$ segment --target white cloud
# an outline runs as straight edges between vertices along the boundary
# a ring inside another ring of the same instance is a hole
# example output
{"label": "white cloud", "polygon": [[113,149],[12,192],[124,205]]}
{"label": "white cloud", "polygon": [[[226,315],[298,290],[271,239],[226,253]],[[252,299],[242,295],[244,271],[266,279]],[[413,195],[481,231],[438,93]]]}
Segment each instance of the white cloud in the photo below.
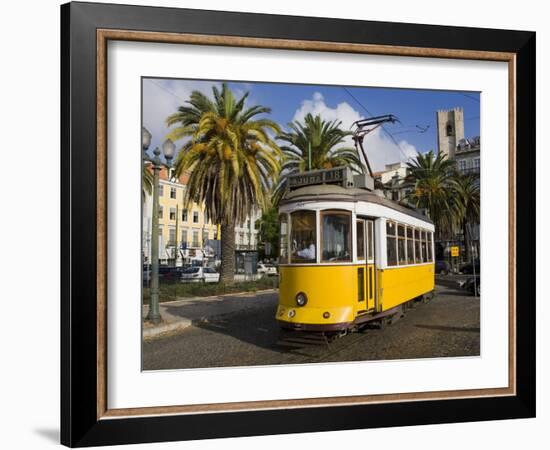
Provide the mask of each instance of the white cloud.
{"label": "white cloud", "polygon": [[[404,140],[398,141],[399,149],[390,137],[379,127],[364,137],[363,144],[373,171],[377,171],[384,170],[385,165],[394,163],[400,161],[405,161],[412,157],[416,156],[417,152],[415,146]],[[338,120],[342,122],[342,128],[346,130],[350,130],[353,123],[358,120],[364,118],[361,114],[346,102],[339,103],[335,108],[329,107],[325,102],[323,95],[319,92],[315,92],[312,99],[303,100],[301,105],[294,115],[293,120],[303,120],[308,113],[315,115],[319,115],[326,120]],[[355,146],[350,136],[343,145],[346,146]]]}
{"label": "white cloud", "polygon": [[[178,107],[184,105],[189,98],[192,91],[199,90],[208,96],[212,98],[212,86],[220,84],[205,81],[185,80],[153,79],[143,79],[143,124],[152,134],[152,138],[151,149],[162,144],[170,130],[165,123],[167,117],[177,111]],[[178,148],[182,145],[183,141],[176,142]]]}
{"label": "white cloud", "polygon": [[350,130],[352,123],[362,118],[363,117],[346,102],[339,103],[335,108],[331,108],[326,105],[323,95],[319,92],[315,92],[312,100],[303,100],[301,106],[294,114],[293,120],[303,120],[308,113],[314,115],[319,115],[326,120],[341,120],[343,129]]}
{"label": "white cloud", "polygon": [[363,144],[373,171],[380,171],[384,170],[387,164],[392,164],[401,161],[405,162],[417,155],[417,151],[416,147],[405,140],[398,141],[398,147],[395,143],[380,126],[372,132],[365,136]]}

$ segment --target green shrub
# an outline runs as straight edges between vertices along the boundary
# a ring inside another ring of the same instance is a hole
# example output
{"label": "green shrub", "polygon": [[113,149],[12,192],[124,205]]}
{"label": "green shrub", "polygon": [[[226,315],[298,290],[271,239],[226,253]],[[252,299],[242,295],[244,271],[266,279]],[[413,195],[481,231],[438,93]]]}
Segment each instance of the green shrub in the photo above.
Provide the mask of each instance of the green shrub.
{"label": "green shrub", "polygon": [[[243,292],[255,292],[259,290],[272,289],[278,288],[278,277],[267,277],[265,276],[257,280],[251,281],[238,282],[228,285],[220,283],[160,283],[160,302],[174,301],[179,298],[198,297],[204,297]],[[146,304],[149,300],[149,288],[143,287],[143,303]]]}

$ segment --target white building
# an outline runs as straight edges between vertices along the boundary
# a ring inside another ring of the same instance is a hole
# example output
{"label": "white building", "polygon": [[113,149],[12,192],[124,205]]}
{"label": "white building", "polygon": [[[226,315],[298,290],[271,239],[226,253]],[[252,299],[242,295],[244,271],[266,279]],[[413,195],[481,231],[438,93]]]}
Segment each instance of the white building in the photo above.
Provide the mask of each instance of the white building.
{"label": "white building", "polygon": [[373,173],[373,175],[379,187],[383,192],[386,198],[399,202],[405,202],[408,195],[414,188],[414,183],[407,182],[407,177],[409,170],[405,162],[398,162],[385,165],[385,170]]}

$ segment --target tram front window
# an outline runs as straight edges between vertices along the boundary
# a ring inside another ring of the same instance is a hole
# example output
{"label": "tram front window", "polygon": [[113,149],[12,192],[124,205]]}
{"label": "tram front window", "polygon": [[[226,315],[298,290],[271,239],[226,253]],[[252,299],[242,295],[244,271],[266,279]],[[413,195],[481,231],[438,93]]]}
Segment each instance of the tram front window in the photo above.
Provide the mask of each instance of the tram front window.
{"label": "tram front window", "polygon": [[316,213],[313,211],[299,211],[291,213],[291,263],[312,263],[316,262]]}
{"label": "tram front window", "polygon": [[280,214],[280,253],[279,262],[283,264],[288,263],[288,223],[287,214]]}
{"label": "tram front window", "polygon": [[322,212],[322,262],[340,262],[351,261],[351,247],[350,243],[351,231],[351,214],[346,212]]}

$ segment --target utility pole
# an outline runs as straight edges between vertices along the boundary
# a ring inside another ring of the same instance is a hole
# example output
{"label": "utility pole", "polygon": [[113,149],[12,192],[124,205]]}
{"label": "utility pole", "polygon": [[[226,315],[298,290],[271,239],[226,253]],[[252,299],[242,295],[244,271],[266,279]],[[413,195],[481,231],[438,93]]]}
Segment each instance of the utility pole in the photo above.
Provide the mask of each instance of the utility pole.
{"label": "utility pole", "polygon": [[312,166],[311,157],[311,142],[312,141],[308,140],[308,170],[311,170]]}
{"label": "utility pole", "polygon": [[176,226],[175,237],[174,258],[174,266],[177,267],[177,262],[179,250],[178,245],[179,222],[179,204],[176,203]]}

